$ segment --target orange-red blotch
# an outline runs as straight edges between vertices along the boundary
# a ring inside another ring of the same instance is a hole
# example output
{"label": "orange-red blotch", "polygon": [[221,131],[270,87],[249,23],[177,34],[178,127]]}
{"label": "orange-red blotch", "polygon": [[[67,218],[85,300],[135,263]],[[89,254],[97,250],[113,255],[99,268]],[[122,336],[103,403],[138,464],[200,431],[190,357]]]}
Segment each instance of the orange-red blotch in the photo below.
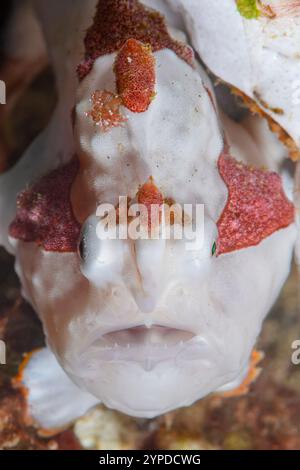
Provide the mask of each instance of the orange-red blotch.
{"label": "orange-red blotch", "polygon": [[143,204],[147,209],[148,217],[148,226],[151,230],[151,225],[152,220],[151,215],[151,206],[157,206],[159,212],[164,202],[164,198],[162,194],[155,184],[151,176],[148,181],[139,189],[137,196],[137,200],[139,204]]}
{"label": "orange-red blotch", "polygon": [[264,357],[264,353],[260,351],[253,350],[251,355],[248,373],[240,385],[236,388],[232,390],[225,392],[221,392],[221,395],[226,398],[242,396],[248,393],[250,389],[250,387],[256,380],[259,376],[262,370],[258,365],[262,361]]}
{"label": "orange-red blotch", "polygon": [[280,176],[274,172],[253,168],[237,161],[225,150],[221,155],[218,162],[219,172],[228,189],[228,197],[226,205],[217,223],[218,230],[217,255],[256,245],[276,231],[286,227],[294,222],[295,212],[294,206],[287,198],[284,193]]}
{"label": "orange-red blotch", "polygon": [[122,99],[124,105],[133,112],[142,112],[146,111],[155,95],[155,60],[150,46],[134,39],[129,39],[120,50],[115,61],[115,69],[117,88],[118,92]]}
{"label": "orange-red blotch", "polygon": [[16,239],[26,242],[34,242],[46,251],[61,252],[75,252],[77,249],[77,243],[81,227],[73,212],[70,197],[71,188],[79,168],[79,162],[75,157],[71,162],[50,172],[32,185],[32,186],[20,193],[17,199],[17,209],[16,216],[10,226],[9,231],[10,236]]}
{"label": "orange-red blotch", "polygon": [[120,108],[122,101],[120,97],[108,91],[104,90],[96,90],[92,95],[91,99],[92,107],[90,111],[86,114],[92,119],[102,132],[106,132],[112,128],[122,125],[127,119],[121,114]]}
{"label": "orange-red blotch", "polygon": [[28,400],[29,394],[29,390],[25,386],[23,382],[24,378],[24,372],[28,364],[32,357],[38,350],[37,349],[25,354],[23,359],[18,367],[18,372],[16,376],[12,378],[12,381],[11,381],[13,388],[19,390],[25,403],[23,411],[23,418],[27,426],[33,426],[34,424],[33,420],[30,413],[29,405]]}

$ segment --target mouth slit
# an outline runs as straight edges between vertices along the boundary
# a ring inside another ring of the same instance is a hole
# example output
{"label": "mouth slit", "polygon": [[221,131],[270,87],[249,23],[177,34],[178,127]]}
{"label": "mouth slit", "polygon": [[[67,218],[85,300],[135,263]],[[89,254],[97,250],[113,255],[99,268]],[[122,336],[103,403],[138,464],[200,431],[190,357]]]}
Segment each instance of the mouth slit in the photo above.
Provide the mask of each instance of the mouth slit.
{"label": "mouth slit", "polygon": [[108,347],[113,347],[117,346],[124,347],[144,346],[146,345],[155,347],[156,346],[163,346],[170,347],[187,342],[194,337],[193,333],[183,330],[161,326],[153,326],[149,327],[141,326],[137,326],[104,334],[100,339],[95,341],[94,345],[100,345]]}
{"label": "mouth slit", "polygon": [[203,337],[189,331],[181,329],[158,325],[147,326],[143,325],[137,325],[127,328],[119,329],[96,335],[96,331],[94,338],[78,357],[77,359],[81,365],[84,364],[84,371],[79,374],[86,376],[97,373],[99,367],[109,363],[127,364],[131,363],[137,365],[146,371],[150,371],[160,364],[168,362],[174,367],[178,367],[179,361],[184,361],[181,363],[186,365],[189,360],[209,360],[209,354],[210,350],[209,345]]}
{"label": "mouth slit", "polygon": [[175,361],[179,354],[191,347],[197,338],[195,334],[189,331],[160,325],[153,325],[149,327],[142,325],[111,331],[94,337],[94,338],[80,355],[77,362],[84,365],[86,375],[99,369],[99,363],[119,362],[134,363],[138,364],[147,371],[149,371],[159,364],[166,361]]}

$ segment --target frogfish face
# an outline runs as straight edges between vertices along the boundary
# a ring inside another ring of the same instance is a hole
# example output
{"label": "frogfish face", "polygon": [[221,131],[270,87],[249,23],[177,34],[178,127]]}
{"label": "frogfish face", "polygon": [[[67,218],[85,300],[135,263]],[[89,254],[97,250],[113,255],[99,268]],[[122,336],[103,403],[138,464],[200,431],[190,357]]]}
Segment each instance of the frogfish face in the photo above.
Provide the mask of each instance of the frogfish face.
{"label": "frogfish face", "polygon": [[[63,368],[76,384],[111,407],[131,415],[151,417],[181,406],[186,406],[211,392],[238,384],[247,372],[249,358],[264,318],[275,299],[288,273],[295,237],[294,208],[284,194],[279,175],[251,167],[233,157],[225,140],[208,80],[198,65],[192,67],[170,50],[164,49],[153,54],[155,81],[149,72],[150,102],[143,92],[139,109],[130,110],[130,93],[126,94],[127,101],[119,101],[126,83],[117,88],[114,73],[123,66],[121,58],[114,53],[99,57],[78,88],[74,131],[77,153],[72,162],[48,175],[20,197],[17,216],[11,227],[11,237],[16,240],[17,269],[22,281],[24,292],[38,312],[43,323],[48,343]],[[188,239],[167,239],[99,238],[97,230],[101,221],[96,209],[104,203],[118,209],[119,196],[126,196],[130,202],[158,202],[161,212],[158,223],[160,230],[164,223],[163,203],[174,201],[179,204],[201,205],[203,209],[199,227],[194,212],[186,218],[189,224],[204,235],[200,247],[191,247]],[[129,51],[139,46],[129,44]],[[37,230],[34,223],[42,220]]]}

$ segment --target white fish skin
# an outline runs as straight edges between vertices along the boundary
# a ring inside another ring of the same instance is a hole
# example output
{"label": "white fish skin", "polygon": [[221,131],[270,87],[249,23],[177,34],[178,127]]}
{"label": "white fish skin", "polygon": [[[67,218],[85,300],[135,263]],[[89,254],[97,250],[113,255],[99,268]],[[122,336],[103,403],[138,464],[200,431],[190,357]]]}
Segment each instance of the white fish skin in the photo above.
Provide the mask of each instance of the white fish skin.
{"label": "white fish skin", "polygon": [[[262,322],[276,298],[289,272],[296,235],[295,223],[274,233],[258,245],[217,257],[211,257],[212,246],[217,236],[217,221],[226,204],[228,191],[216,167],[223,146],[224,131],[234,156],[245,162],[279,167],[285,151],[261,123],[237,124],[217,113],[208,93],[209,81],[199,64],[193,69],[168,49],[156,52],[156,96],[146,113],[136,114],[126,111],[128,119],[124,125],[103,135],[85,115],[91,94],[97,88],[115,91],[113,68],[115,53],[97,59],[90,74],[78,85],[74,70],[82,58],[85,29],[91,24],[96,1],[53,1],[39,0],[38,9],[57,77],[59,102],[49,126],[32,144],[16,167],[0,177],[0,242],[16,255],[16,270],[20,278],[24,294],[34,307],[42,321],[49,348],[66,374],[84,391],[108,406],[134,416],[153,417],[178,407],[188,405],[212,392],[242,380]],[[163,194],[181,203],[202,203],[205,207],[205,238],[203,248],[197,252],[187,251],[183,240],[156,244],[118,240],[116,244],[98,240],[93,229],[97,204],[102,201],[116,204],[120,195],[134,196],[139,188],[152,175]],[[82,260],[77,253],[48,252],[34,244],[8,238],[8,227],[16,211],[15,194],[36,178],[72,158],[75,151],[82,166],[73,185],[71,199],[74,212],[83,225],[86,253]],[[31,392],[31,410],[42,427],[61,425],[77,415],[76,410],[51,416],[47,407],[39,414],[33,403],[35,396],[47,398],[47,373],[38,385],[45,394],[36,395],[29,370],[25,380]],[[181,19],[165,13],[172,28],[180,28]],[[58,407],[62,406],[59,387],[51,390]],[[72,130],[70,115],[76,105],[75,136]],[[270,153],[276,155],[276,165],[270,158]]]}
{"label": "white fish skin", "polygon": [[[168,7],[183,18],[193,46],[209,69],[218,77],[240,90],[249,97],[285,130],[292,138],[299,150],[300,146],[300,84],[299,80],[300,66],[300,2],[288,2],[281,0],[262,2],[272,6],[277,16],[271,19],[262,15],[257,19],[246,19],[238,12],[235,0],[230,0],[223,2],[216,0],[167,0]],[[288,8],[288,4],[293,4],[292,8]]]}

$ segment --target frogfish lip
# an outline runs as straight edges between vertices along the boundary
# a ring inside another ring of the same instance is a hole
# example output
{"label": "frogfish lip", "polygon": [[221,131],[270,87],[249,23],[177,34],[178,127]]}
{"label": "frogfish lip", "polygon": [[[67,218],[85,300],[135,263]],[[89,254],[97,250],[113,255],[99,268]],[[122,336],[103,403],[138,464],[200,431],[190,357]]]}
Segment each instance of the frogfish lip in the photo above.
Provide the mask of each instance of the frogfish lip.
{"label": "frogfish lip", "polygon": [[162,362],[173,362],[173,364],[178,366],[181,361],[185,361],[199,359],[209,357],[209,346],[204,338],[190,331],[162,325],[154,325],[150,326],[138,325],[110,331],[105,333],[94,334],[85,348],[78,356],[78,360],[82,365],[87,373],[99,368],[99,365],[105,363],[135,363],[141,366],[145,370],[149,371]]}

